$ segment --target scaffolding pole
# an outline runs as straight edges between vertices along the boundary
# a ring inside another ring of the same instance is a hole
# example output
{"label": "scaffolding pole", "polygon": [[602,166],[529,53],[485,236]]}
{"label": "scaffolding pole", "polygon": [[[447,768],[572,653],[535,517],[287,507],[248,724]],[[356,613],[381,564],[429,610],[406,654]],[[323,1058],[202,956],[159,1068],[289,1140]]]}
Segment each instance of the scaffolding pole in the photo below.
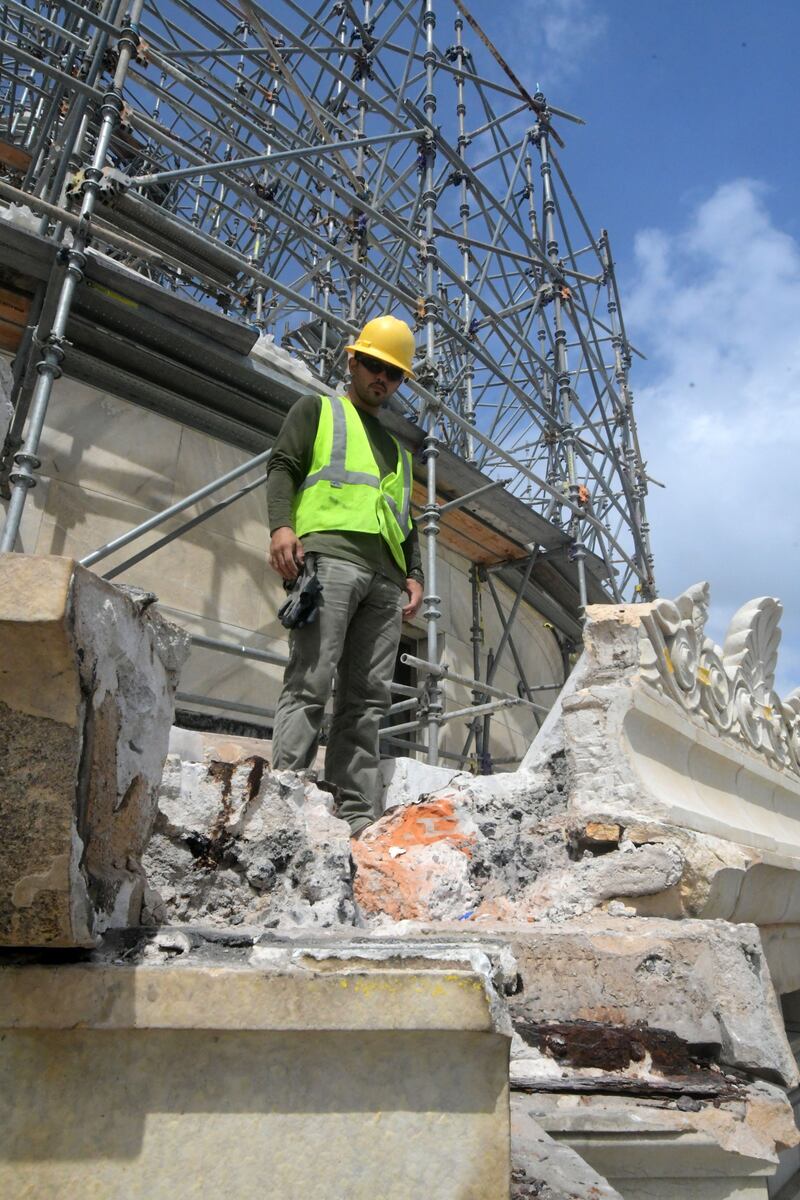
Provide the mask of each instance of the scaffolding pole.
{"label": "scaffolding pole", "polygon": [[[608,233],[592,231],[557,155],[559,121],[577,119],[538,93],[531,95],[460,0],[361,0],[307,10],[300,2],[138,0],[124,19],[125,0],[101,0],[95,12],[80,0],[9,0],[0,15],[4,39],[0,106],[6,134],[22,165],[0,189],[6,203],[29,204],[40,216],[39,232],[62,248],[48,288],[40,290],[14,372],[16,410],[5,451],[13,483],[1,547],[14,548],[26,494],[35,485],[47,405],[66,353],[70,311],[90,243],[152,283],[249,324],[300,355],[332,390],[341,386],[345,363],[341,347],[365,316],[388,311],[415,318],[420,330],[417,377],[404,394],[403,411],[423,429],[426,500],[421,517],[426,566],[424,681],[426,754],[430,762],[459,759],[439,745],[443,719],[440,566],[443,517],[469,498],[442,499],[438,465],[445,450],[475,464],[488,480],[469,499],[499,485],[571,540],[573,564],[567,573],[582,606],[603,587],[613,599],[648,599],[656,594],[646,503],[648,480],[636,429],[629,367],[636,351],[627,336]],[[507,605],[487,576],[502,630],[493,654],[479,636],[481,581],[473,570],[472,697],[477,707],[488,703],[495,672],[511,654],[525,699],[553,685],[526,678],[522,644],[513,635],[523,590]],[[93,565],[217,490],[217,481],[85,557]],[[256,481],[162,536],[108,572],[115,575],[184,534],[257,485]],[[475,714],[470,735],[488,757],[490,710]],[[436,40],[449,14],[453,45]]]}
{"label": "scaffolding pole", "polygon": [[105,94],[101,110],[101,124],[94,153],[85,173],[79,225],[75,232],[71,246],[64,253],[65,272],[57,300],[55,317],[41,359],[37,365],[38,377],[31,404],[27,430],[22,447],[14,456],[14,468],[10,474],[11,494],[0,544],[0,552],[14,551],[28,491],[37,485],[36,471],[42,466],[37,454],[54,381],[59,377],[66,350],[66,330],[75,290],[83,275],[86,249],[90,238],[92,218],[112,136],[119,122],[123,105],[122,91],[131,58],[137,51],[139,44],[138,22],[144,0],[133,0],[130,11],[120,27],[117,42],[118,59],[111,89]]}

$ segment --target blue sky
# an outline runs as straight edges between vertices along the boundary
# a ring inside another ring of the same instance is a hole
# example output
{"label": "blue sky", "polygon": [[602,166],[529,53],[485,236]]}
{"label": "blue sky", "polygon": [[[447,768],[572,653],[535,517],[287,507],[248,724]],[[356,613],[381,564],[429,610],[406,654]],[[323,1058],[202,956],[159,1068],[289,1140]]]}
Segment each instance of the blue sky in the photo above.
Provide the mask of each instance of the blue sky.
{"label": "blue sky", "polygon": [[712,583],[711,635],[721,641],[732,612],[754,596],[775,595],[785,606],[778,686],[782,695],[800,684],[800,339],[800,127],[796,59],[800,38],[800,6],[792,0],[693,0],[523,0],[500,9],[484,0],[473,0],[471,10],[528,85],[539,82],[552,103],[585,117],[586,128],[560,123],[568,147],[560,156],[593,228],[608,227],[618,266],[629,336],[648,357],[636,363],[632,378],[643,450],[652,475],[668,484],[665,491],[653,487],[649,507],[660,592],[671,597],[701,578]]}

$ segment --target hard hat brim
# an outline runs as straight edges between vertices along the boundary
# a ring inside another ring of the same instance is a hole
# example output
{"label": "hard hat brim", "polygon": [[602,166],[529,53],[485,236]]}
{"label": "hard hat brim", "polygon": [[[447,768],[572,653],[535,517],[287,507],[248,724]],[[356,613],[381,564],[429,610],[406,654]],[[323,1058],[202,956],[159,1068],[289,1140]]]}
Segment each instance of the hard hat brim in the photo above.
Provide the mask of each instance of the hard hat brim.
{"label": "hard hat brim", "polygon": [[409,379],[416,379],[416,374],[395,357],[382,350],[375,349],[371,346],[367,347],[356,342],[352,344],[345,346],[345,351],[349,353],[360,353],[383,362],[389,365],[396,367],[404,372],[405,377]]}

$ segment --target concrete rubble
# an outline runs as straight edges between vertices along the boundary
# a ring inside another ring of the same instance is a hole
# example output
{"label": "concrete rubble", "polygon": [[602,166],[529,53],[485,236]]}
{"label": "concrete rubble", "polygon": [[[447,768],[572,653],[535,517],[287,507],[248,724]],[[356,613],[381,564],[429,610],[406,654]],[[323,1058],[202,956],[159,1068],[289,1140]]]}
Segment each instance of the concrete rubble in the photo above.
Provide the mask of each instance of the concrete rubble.
{"label": "concrete rubble", "polygon": [[152,830],[179,670],[188,650],[187,636],[152,609],[152,598],[117,589],[65,557],[0,556],[0,760],[4,766],[0,788],[0,944],[64,947],[91,945],[104,928],[139,924],[146,884],[140,860]]}
{"label": "concrete rubble", "polygon": [[292,772],[271,772],[265,760],[255,753],[227,762],[214,757],[201,763],[182,761],[178,754],[169,754],[164,773],[154,831],[143,861],[153,893],[147,921],[201,921],[220,926],[257,923],[265,928],[352,925],[355,920],[350,853],[350,830],[347,823],[334,817],[332,796]]}

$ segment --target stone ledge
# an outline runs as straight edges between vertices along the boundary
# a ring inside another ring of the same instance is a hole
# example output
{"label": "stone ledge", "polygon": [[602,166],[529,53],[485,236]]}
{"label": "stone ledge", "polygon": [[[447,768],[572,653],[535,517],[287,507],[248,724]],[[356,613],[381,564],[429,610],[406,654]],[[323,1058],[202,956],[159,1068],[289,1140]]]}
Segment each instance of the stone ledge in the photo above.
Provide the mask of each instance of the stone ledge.
{"label": "stone ledge", "polygon": [[463,1029],[492,1032],[495,1028],[484,980],[470,973],[453,970],[345,970],[323,974],[268,975],[255,968],[240,967],[57,965],[0,968],[0,1029],[137,1029],[141,1028],[259,1030],[440,1030]]}
{"label": "stone ledge", "polygon": [[[362,956],[351,942],[265,944],[261,958],[227,967],[224,960],[248,953],[246,939],[192,948],[193,936],[173,928],[133,950],[166,962],[43,962],[7,954],[0,971],[0,1119],[4,1132],[0,1156],[0,1194],[6,1200],[53,1196],[125,1196],[127,1200],[211,1200],[221,1195],[283,1200],[312,1196],[317,1200],[409,1200],[508,1200],[510,1173],[508,1074],[509,1037],[498,1029],[489,981],[460,946],[449,961],[439,941],[426,963],[423,946],[403,965],[401,944],[384,945],[384,960]],[[219,958],[217,963],[191,961],[200,952]]]}
{"label": "stone ledge", "polygon": [[493,967],[483,948],[461,946],[441,940],[433,945],[386,940],[369,947],[341,938],[318,939],[316,944],[275,939],[256,946],[227,947],[176,928],[143,939],[126,952],[132,961],[104,961],[112,947],[99,948],[92,961],[72,963],[42,961],[43,955],[24,961],[12,953],[0,954],[0,1028],[8,1030],[123,1029],[197,1029],[287,1031],[434,1031],[465,1030],[510,1035],[510,1027],[492,981]]}

